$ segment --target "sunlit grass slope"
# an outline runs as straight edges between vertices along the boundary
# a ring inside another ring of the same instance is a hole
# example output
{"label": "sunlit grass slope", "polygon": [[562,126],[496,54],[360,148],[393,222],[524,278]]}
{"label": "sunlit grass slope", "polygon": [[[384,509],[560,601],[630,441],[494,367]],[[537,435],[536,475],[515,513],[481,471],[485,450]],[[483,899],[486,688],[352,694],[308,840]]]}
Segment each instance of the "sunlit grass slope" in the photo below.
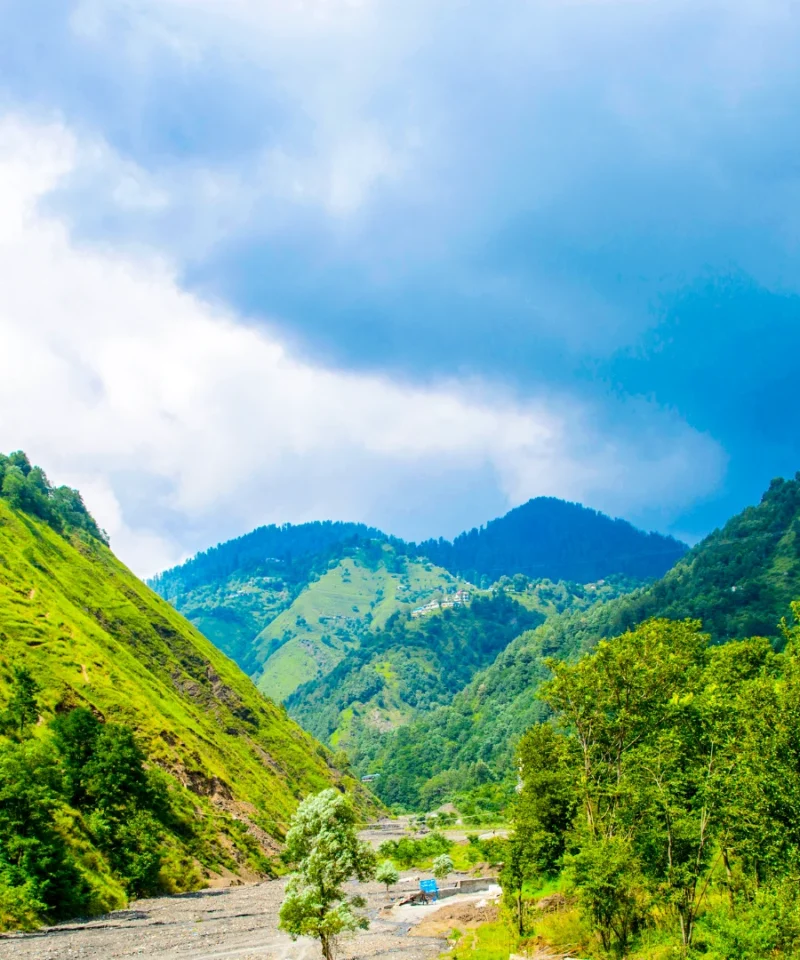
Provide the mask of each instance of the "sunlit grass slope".
{"label": "sunlit grass slope", "polygon": [[239,820],[268,851],[303,796],[335,783],[360,792],[356,783],[333,768],[329,752],[288,718],[283,708],[264,698],[245,675],[176,611],[129,572],[104,545],[89,537],[66,539],[41,522],[17,511],[0,499],[0,710],[8,698],[12,665],[26,665],[42,687],[41,704],[45,717],[75,705],[89,706],[107,720],[122,722],[134,727],[151,763],[159,764],[193,792],[211,820]]}
{"label": "sunlit grass slope", "polygon": [[291,605],[262,630],[256,640],[256,659],[263,664],[257,684],[261,691],[278,701],[284,700],[303,684],[329,673],[362,638],[383,627],[394,612],[409,610],[422,601],[457,590],[463,584],[446,571],[427,562],[398,557],[391,546],[383,545],[380,557],[369,556],[360,551],[335,563],[328,571],[308,584]]}

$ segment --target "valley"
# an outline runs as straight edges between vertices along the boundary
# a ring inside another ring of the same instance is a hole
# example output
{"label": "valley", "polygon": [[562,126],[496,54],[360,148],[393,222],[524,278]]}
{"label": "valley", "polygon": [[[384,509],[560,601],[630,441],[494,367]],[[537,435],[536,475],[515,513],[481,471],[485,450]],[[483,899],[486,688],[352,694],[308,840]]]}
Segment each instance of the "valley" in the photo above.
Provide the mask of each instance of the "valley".
{"label": "valley", "polygon": [[[653,697],[665,696],[671,711],[694,703],[701,712],[685,723],[707,724],[720,743],[751,742],[753,784],[766,775],[760,763],[783,769],[784,752],[761,756],[758,712],[728,704],[768,703],[775,724],[789,736],[800,612],[800,479],[774,481],[760,501],[681,556],[658,579],[639,579],[610,550],[603,576],[587,582],[503,573],[493,582],[475,568],[467,579],[445,545],[437,552],[451,569],[422,556],[421,548],[360,525],[320,523],[262,529],[224,544],[152,580],[161,597],[139,581],[114,556],[76,491],[55,489],[19,454],[0,463],[15,480],[0,496],[0,830],[7,848],[32,851],[16,862],[0,857],[0,928],[35,927],[77,915],[108,915],[1,941],[10,958],[61,956],[65,950],[108,958],[134,956],[242,957],[316,955],[311,941],[294,945],[280,929],[279,902],[286,897],[284,846],[300,801],[322,795],[347,796],[364,835],[378,847],[382,866],[405,871],[405,882],[446,860],[443,874],[510,862],[516,874],[503,867],[504,896],[521,881],[515,906],[521,931],[530,923],[559,937],[538,915],[533,890],[556,890],[576,919],[583,883],[565,858],[566,835],[578,823],[576,742],[569,738],[583,711],[601,711],[592,723],[612,723],[608,684],[642,699],[638,722],[657,740],[662,731]],[[352,957],[436,957],[448,947],[446,919],[421,925],[416,936],[407,916],[384,911],[387,894],[367,878],[356,892],[365,894],[371,930],[347,941]],[[467,956],[487,937],[500,943],[524,942],[495,911],[452,949]],[[645,789],[638,807],[661,843],[657,801]],[[385,814],[415,814],[385,833],[362,829]],[[709,691],[726,684],[726,700],[703,714]],[[595,675],[596,665],[616,656],[624,666],[607,676]],[[588,544],[607,520],[588,511]],[[653,562],[653,540],[640,535],[644,567]],[[736,814],[728,801],[718,803],[720,824]],[[653,762],[648,751],[631,754],[631,763]],[[777,834],[774,859],[784,865],[786,855]],[[738,776],[735,763],[725,768],[725,784]],[[641,867],[660,877],[658,861]],[[554,722],[559,716],[574,716],[566,727]]]}

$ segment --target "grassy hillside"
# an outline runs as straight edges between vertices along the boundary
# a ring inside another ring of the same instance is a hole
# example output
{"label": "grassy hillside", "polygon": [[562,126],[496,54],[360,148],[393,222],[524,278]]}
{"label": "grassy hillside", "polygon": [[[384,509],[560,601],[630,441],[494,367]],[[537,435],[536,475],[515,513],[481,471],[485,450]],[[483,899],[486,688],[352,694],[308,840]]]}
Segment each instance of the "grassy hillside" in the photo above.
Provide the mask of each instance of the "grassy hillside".
{"label": "grassy hillside", "polygon": [[519,632],[543,622],[543,615],[527,609],[501,591],[493,595],[476,597],[470,605],[441,610],[418,619],[394,614],[384,629],[363,638],[326,677],[301,686],[286,703],[290,713],[318,738],[346,751],[359,768],[372,751],[378,735],[409,721],[417,713],[445,703],[483,666],[490,662]]}
{"label": "grassy hillside", "polygon": [[[180,889],[200,883],[202,872],[264,870],[277,850],[287,822],[301,797],[335,783],[358,792],[360,804],[367,802],[358,785],[333,768],[330,753],[289,719],[283,709],[263,697],[241,671],[180,615],[125,568],[101,541],[81,530],[56,532],[52,524],[13,507],[0,497],[0,714],[10,701],[21,670],[31,675],[40,689],[37,708],[42,718],[29,735],[45,749],[49,721],[82,705],[106,723],[131,727],[151,769],[161,768],[175,815],[165,828],[164,841],[174,859],[186,865],[163,880],[168,888]],[[97,893],[89,906],[99,910],[119,903],[127,888],[95,844],[96,834],[82,813],[66,808],[59,815],[60,831],[67,837],[84,878]],[[31,750],[10,734],[0,738],[12,750]],[[0,920],[2,924],[3,882],[0,876]],[[9,786],[0,773],[0,791]]]}
{"label": "grassy hillside", "polygon": [[616,636],[652,617],[700,619],[715,643],[759,634],[780,643],[779,621],[790,614],[790,603],[800,595],[800,476],[793,481],[775,480],[758,506],[748,508],[699,544],[660,581],[586,610],[552,616],[539,628],[519,636],[447,706],[420,718],[386,738],[375,767],[383,772],[377,790],[385,801],[415,806],[425,797],[445,797],[474,784],[478,762],[486,764],[493,780],[509,776],[515,744],[526,729],[542,718],[544,708],[534,695],[540,683],[549,674],[544,661],[546,657],[568,658],[593,647],[599,639]]}
{"label": "grassy hillside", "polygon": [[299,687],[329,673],[349,651],[383,627],[394,613],[408,611],[424,600],[454,592],[462,584],[447,572],[424,561],[408,559],[397,554],[390,545],[379,544],[354,550],[353,555],[337,562],[325,574],[310,583],[294,600],[291,605],[263,629],[255,641],[255,659],[260,664],[257,684],[260,690],[277,701],[285,700]]}
{"label": "grassy hillside", "polygon": [[389,540],[378,531],[360,524],[325,521],[304,524],[261,527],[248,534],[204,551],[185,563],[153,578],[148,584],[182,613],[250,675],[259,669],[253,640],[276,615],[288,607],[309,582],[325,572],[329,565],[356,545]]}

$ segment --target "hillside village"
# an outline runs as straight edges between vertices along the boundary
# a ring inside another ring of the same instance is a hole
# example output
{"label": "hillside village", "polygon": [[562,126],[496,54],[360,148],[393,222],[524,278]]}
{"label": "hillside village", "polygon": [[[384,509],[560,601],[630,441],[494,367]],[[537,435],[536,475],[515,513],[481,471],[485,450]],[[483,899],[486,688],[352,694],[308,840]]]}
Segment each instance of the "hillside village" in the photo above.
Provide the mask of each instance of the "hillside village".
{"label": "hillside village", "polygon": [[468,605],[471,600],[471,595],[470,591],[462,589],[455,592],[453,595],[435,599],[422,606],[413,609],[411,613],[412,618],[417,618],[428,615],[439,610]]}

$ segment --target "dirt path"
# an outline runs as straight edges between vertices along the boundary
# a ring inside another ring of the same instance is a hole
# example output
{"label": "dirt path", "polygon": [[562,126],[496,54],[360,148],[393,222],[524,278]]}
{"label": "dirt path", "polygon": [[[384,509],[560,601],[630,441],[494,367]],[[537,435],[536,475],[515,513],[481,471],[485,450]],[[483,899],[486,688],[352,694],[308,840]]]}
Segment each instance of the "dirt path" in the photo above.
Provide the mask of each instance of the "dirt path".
{"label": "dirt path", "polygon": [[[69,923],[27,935],[0,936],[0,960],[125,960],[144,957],[148,960],[318,960],[320,954],[316,942],[304,939],[295,942],[277,931],[278,910],[283,896],[284,880],[259,884],[135,902],[129,909],[82,923]],[[371,929],[342,943],[340,960],[426,960],[437,957],[447,946],[442,936],[407,936],[417,918],[404,916],[400,919],[378,916],[387,901],[385,890],[377,884],[360,885],[359,893],[367,898]],[[408,878],[393,891],[395,897],[417,886]]]}

